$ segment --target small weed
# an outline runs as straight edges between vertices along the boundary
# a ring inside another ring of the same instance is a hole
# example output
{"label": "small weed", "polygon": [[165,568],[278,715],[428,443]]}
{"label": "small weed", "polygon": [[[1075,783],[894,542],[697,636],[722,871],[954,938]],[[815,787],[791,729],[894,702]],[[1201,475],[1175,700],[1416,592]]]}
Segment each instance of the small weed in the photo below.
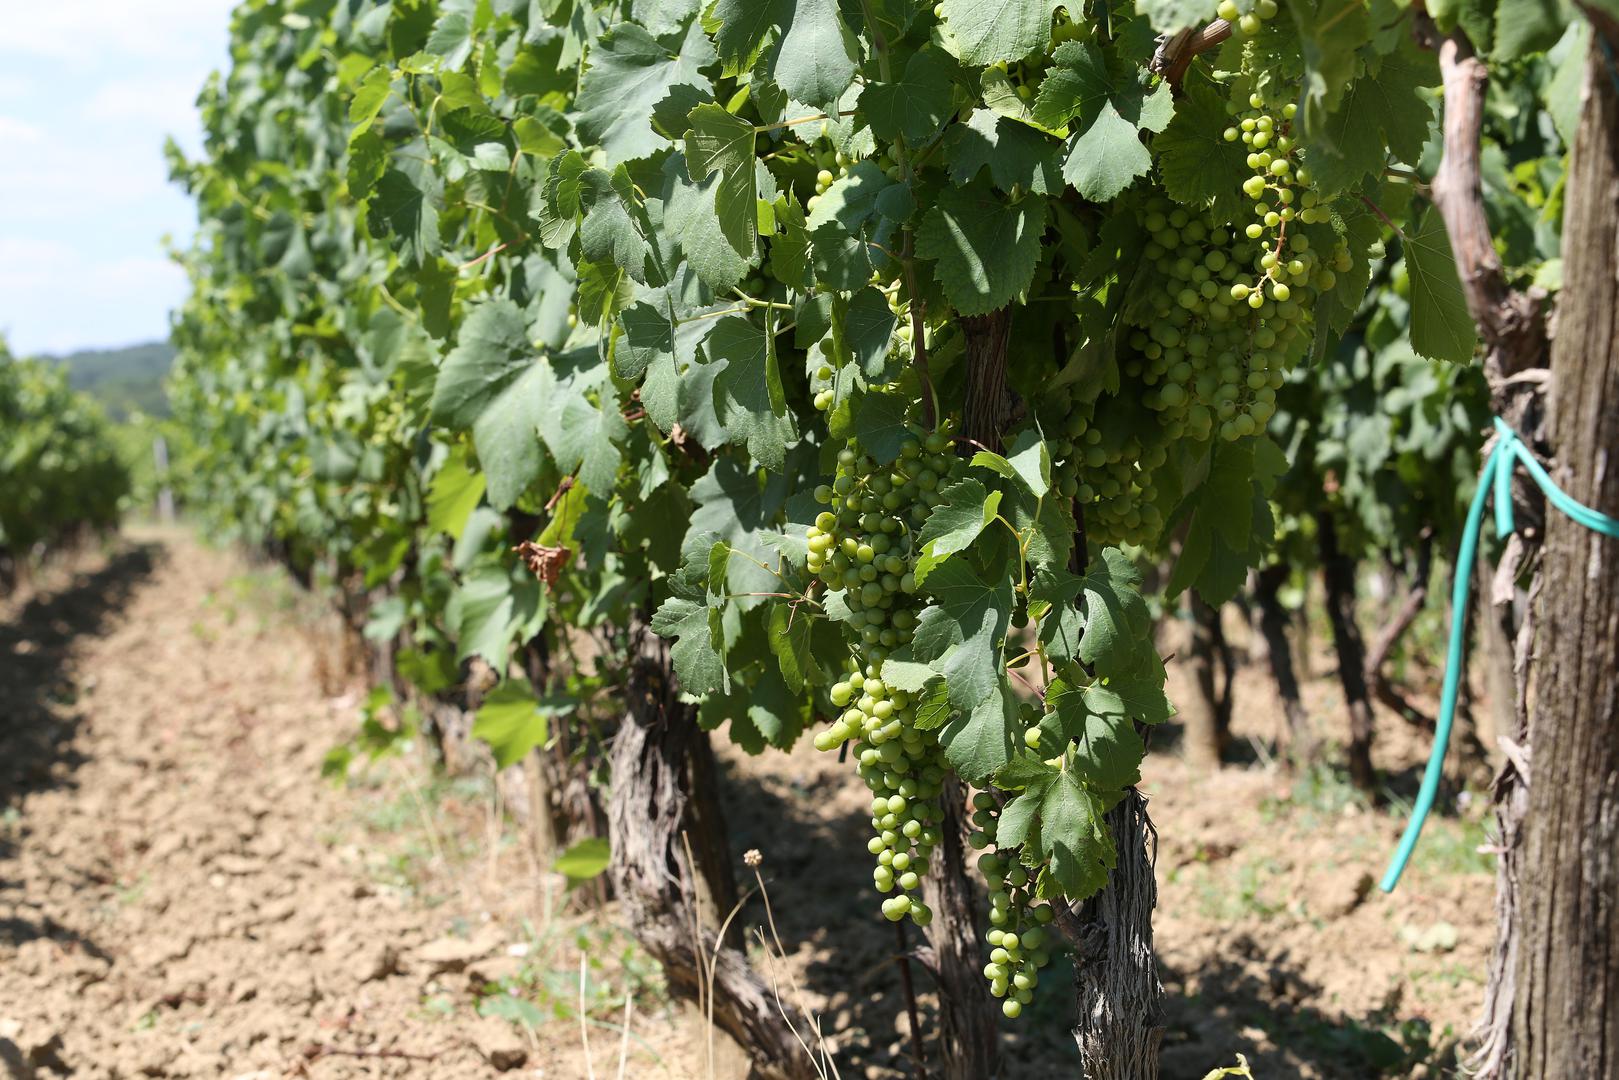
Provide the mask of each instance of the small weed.
{"label": "small weed", "polygon": [[1409,978],[1414,985],[1427,982],[1436,983],[1454,989],[1464,984],[1483,985],[1484,980],[1479,971],[1467,965],[1453,963],[1447,967],[1426,971],[1419,969],[1411,971]]}
{"label": "small weed", "polygon": [[1272,858],[1243,863],[1237,870],[1235,882],[1228,875],[1209,871],[1196,886],[1200,909],[1210,918],[1224,923],[1251,917],[1266,920],[1285,910],[1286,904],[1272,898],[1269,894],[1284,867]]}
{"label": "small weed", "polygon": [[143,898],[150,883],[150,874],[142,874],[136,881],[130,884],[120,887],[116,894],[117,903],[121,906],[127,906],[135,904]]}
{"label": "small weed", "polygon": [[453,1016],[456,1011],[456,1004],[454,998],[445,994],[436,994],[422,1001],[422,1010],[431,1017],[442,1018]]}
{"label": "small weed", "polygon": [[1377,1012],[1362,1020],[1354,1018],[1330,1019],[1312,1008],[1293,1013],[1256,1012],[1246,1018],[1266,1032],[1276,1044],[1293,1048],[1306,1057],[1339,1063],[1348,1075],[1360,1077],[1407,1077],[1419,1066],[1442,1070],[1454,1064],[1456,1038],[1448,1026],[1436,1038],[1427,1020],[1412,1018],[1397,1020]]}
{"label": "small weed", "polygon": [[1494,874],[1495,857],[1478,849],[1489,841],[1483,821],[1431,817],[1424,830],[1421,845],[1411,867],[1421,875],[1434,878]]}
{"label": "small weed", "polygon": [[[527,961],[517,973],[481,988],[478,1010],[480,1015],[500,1017],[534,1030],[549,1020],[577,1022],[581,1011],[592,1021],[613,1019],[622,1009],[626,995],[642,1003],[664,1001],[667,992],[660,970],[627,933],[613,926],[591,923],[534,936]],[[587,975],[582,1000],[577,956],[586,956]]]}
{"label": "small weed", "polygon": [[1340,817],[1348,806],[1370,809],[1368,797],[1352,785],[1346,772],[1340,769],[1318,764],[1300,774],[1286,798],[1268,797],[1261,803],[1260,814],[1268,824],[1287,819],[1309,830],[1317,827],[1326,819]]}

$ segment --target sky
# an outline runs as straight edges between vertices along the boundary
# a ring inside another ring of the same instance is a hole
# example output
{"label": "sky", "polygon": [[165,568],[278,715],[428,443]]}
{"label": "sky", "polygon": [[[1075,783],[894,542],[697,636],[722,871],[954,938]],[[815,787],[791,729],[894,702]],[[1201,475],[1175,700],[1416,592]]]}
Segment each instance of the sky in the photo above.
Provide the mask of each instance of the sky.
{"label": "sky", "polygon": [[184,297],[184,273],[165,257],[165,234],[184,247],[194,230],[195,212],[186,194],[168,180],[162,145],[171,134],[190,154],[199,150],[201,137],[193,103],[209,72],[225,65],[230,0],[20,0],[8,4],[0,40],[0,333],[21,356],[133,344],[167,337],[169,312]]}

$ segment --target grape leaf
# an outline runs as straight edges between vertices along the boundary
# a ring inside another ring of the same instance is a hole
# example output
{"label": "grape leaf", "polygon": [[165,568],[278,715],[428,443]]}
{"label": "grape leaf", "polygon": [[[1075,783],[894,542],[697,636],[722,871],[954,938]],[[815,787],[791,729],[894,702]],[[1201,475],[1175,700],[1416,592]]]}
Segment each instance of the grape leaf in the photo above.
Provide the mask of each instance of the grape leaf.
{"label": "grape leaf", "polygon": [[942,679],[929,683],[913,702],[913,726],[918,730],[937,730],[949,722],[952,712],[949,702],[948,688]]}
{"label": "grape leaf", "polygon": [[1206,0],[1136,0],[1135,12],[1146,16],[1154,30],[1167,34],[1202,23],[1210,19],[1214,12],[1214,7]]}
{"label": "grape leaf", "polygon": [[916,235],[917,255],[937,261],[935,271],[948,299],[961,315],[985,314],[1004,306],[1028,287],[1040,254],[1040,240],[1046,224],[1046,205],[1042,199],[1024,199],[1014,203],[1005,202],[982,179],[969,185],[943,191],[932,209],[924,216]]}
{"label": "grape leaf", "polygon": [[[575,842],[557,857],[552,866],[553,871],[564,875],[571,883],[589,880],[607,871],[611,861],[609,841],[601,837],[588,837]],[[486,996],[479,1003],[479,1015],[496,1017],[535,1027],[544,1022],[545,1014],[526,1000],[509,994]]]}
{"label": "grape leaf", "polygon": [[644,28],[623,22],[604,33],[592,48],[576,101],[578,134],[586,143],[603,147],[608,167],[648,156],[667,144],[663,136],[653,130],[650,119],[654,107],[678,84],[708,90],[707,80],[698,70],[713,60],[712,47],[699,26],[694,23],[682,43],[679,53],[673,55]]}
{"label": "grape leaf", "polygon": [[929,665],[905,659],[898,655],[892,655],[884,660],[881,673],[884,682],[889,688],[913,694],[920,692],[931,683],[940,678],[940,674]]}
{"label": "grape leaf", "polygon": [[[960,560],[950,560],[933,571],[928,588],[936,602],[921,613],[912,643],[913,655],[944,673],[951,707],[957,714],[941,734],[954,765],[970,779],[979,779],[999,766],[992,760],[1010,750],[1009,696],[999,659],[1013,604],[1012,582],[1004,578],[988,583]],[[950,753],[949,745],[956,737],[962,738],[962,749]]]}
{"label": "grape leaf", "polygon": [[485,564],[473,569],[457,584],[446,602],[445,621],[456,643],[456,659],[460,661],[480,655],[498,670],[504,670],[512,642],[521,636],[532,636],[544,614],[538,582],[525,570],[518,569],[522,576],[515,581],[506,566]]}
{"label": "grape leaf", "polygon": [[1056,194],[1062,187],[1059,163],[1059,145],[1048,135],[988,109],[975,109],[965,123],[953,125],[947,136],[949,149],[948,160],[952,181],[959,185],[972,181],[986,167],[996,188],[1008,192],[1017,187],[1039,194]]}
{"label": "grape leaf", "polygon": [[879,381],[887,367],[893,334],[898,324],[898,316],[889,308],[887,299],[875,287],[867,286],[854,293],[845,304],[841,297],[835,299],[833,329],[835,342],[845,348],[866,378]]}
{"label": "grape leaf", "polygon": [[[598,371],[595,378],[571,380],[550,393],[538,431],[561,471],[574,474],[587,489],[605,494],[613,490],[623,456],[618,444],[625,438],[628,430],[610,387],[601,376],[606,372]],[[585,395],[587,391],[596,392],[600,405]]]}
{"label": "grape leaf", "polygon": [[1140,138],[1140,131],[1161,131],[1170,122],[1174,107],[1169,85],[1163,82],[1150,94],[1145,93],[1133,69],[1115,75],[1096,46],[1088,42],[1066,42],[1053,53],[1053,62],[1040,86],[1033,108],[1034,120],[1048,129],[1068,125],[1073,132],[1062,176],[1086,198],[1098,202],[1110,200],[1151,167],[1151,157]]}
{"label": "grape leaf", "polygon": [[674,639],[670,654],[675,671],[686,693],[699,695],[726,689],[730,684],[723,658],[723,631],[720,611],[690,597],[674,594],[665,599],[653,616],[650,627],[661,636]]}
{"label": "grape leaf", "polygon": [[453,0],[442,5],[439,16],[423,48],[424,52],[441,58],[444,72],[457,72],[471,56],[473,45],[475,1],[471,0]]}
{"label": "grape leaf", "polygon": [[623,333],[616,339],[613,356],[615,374],[620,378],[633,381],[640,379],[652,362],[660,356],[674,354],[674,317],[644,300],[633,305],[621,313],[619,321]]}
{"label": "grape leaf", "polygon": [[1237,443],[1221,443],[1213,452],[1213,458],[1205,481],[1187,494],[1171,515],[1172,520],[1188,519],[1184,545],[1171,573],[1167,593],[1172,598],[1193,585],[1208,602],[1218,604],[1233,596],[1242,584],[1248,568],[1274,537],[1274,522],[1267,498],[1287,464],[1285,456],[1269,438],[1261,437]]}
{"label": "grape leaf", "polygon": [[769,619],[769,641],[772,652],[779,663],[781,676],[794,694],[802,694],[808,686],[822,682],[823,677],[814,655],[813,644],[814,621],[807,611],[798,610],[787,604],[778,604],[771,607]]}
{"label": "grape leaf", "polygon": [[1048,861],[1052,882],[1042,884],[1042,895],[1058,893],[1073,901],[1085,898],[1105,887],[1108,872],[1117,862],[1110,832],[1103,821],[1105,810],[1101,800],[1071,771],[1054,769],[1035,760],[1018,760],[1004,782],[1021,786],[1023,791],[1002,809],[996,833],[997,847],[1011,849],[1026,845],[1025,864]]}
{"label": "grape leaf", "polygon": [[1040,803],[1040,854],[1048,860],[1051,878],[1061,895],[1072,901],[1085,898],[1099,891],[1106,885],[1108,872],[1116,865],[1117,858],[1111,835],[1103,818],[1106,808],[1102,800],[1071,771],[1065,769],[1045,791]]}
{"label": "grape leaf", "polygon": [[355,127],[350,137],[351,142],[362,133],[368,131],[389,97],[393,75],[392,71],[384,64],[371,70],[355,90],[349,106],[349,121]]}
{"label": "grape leaf", "polygon": [[940,6],[945,44],[951,53],[964,62],[981,66],[1004,62],[1015,62],[1046,46],[1050,39],[1051,23],[1055,10],[1062,5],[1062,0],[944,0]]}
{"label": "grape leaf", "polygon": [[702,22],[714,37],[714,45],[729,75],[750,70],[763,57],[765,73],[790,99],[832,112],[852,81],[857,67],[858,46],[842,18],[836,0],[717,0]]}
{"label": "grape leaf", "polygon": [[[1128,709],[1118,697],[1097,680],[1081,686],[1058,677],[1048,687],[1044,698],[1062,746],[1074,741],[1073,767],[1092,788],[1115,795],[1140,780],[1140,769],[1146,750]],[[1042,751],[1050,753],[1055,747],[1047,748],[1042,738]]]}
{"label": "grape leaf", "polygon": [[610,175],[602,170],[590,170],[579,177],[582,206],[588,207],[579,228],[580,250],[586,261],[610,263],[624,270],[635,280],[643,283],[647,280],[645,266],[649,247],[648,240],[634,215],[639,213],[633,186],[625,167],[621,165]]}
{"label": "grape leaf", "polygon": [[785,462],[786,445],[798,437],[792,414],[787,410],[771,328],[761,328],[744,316],[736,315],[719,320],[702,345],[710,365],[724,365],[714,374],[714,397],[717,417],[728,433],[729,442],[745,443],[752,457],[767,468],[780,471]]}
{"label": "grape leaf", "polygon": [[770,76],[791,99],[819,108],[833,110],[855,75],[858,50],[855,40],[842,19],[836,0],[795,0],[777,4],[782,31],[770,70]]}
{"label": "grape leaf", "polygon": [[1414,229],[1408,230],[1402,242],[1410,282],[1411,308],[1410,343],[1419,354],[1430,359],[1466,363],[1471,360],[1477,341],[1476,328],[1469,313],[1442,217],[1436,209],[1430,209]]}
{"label": "grape leaf", "polygon": [[[729,562],[728,577],[733,594],[778,592],[781,587],[780,577],[772,568],[780,559],[769,538],[780,532],[774,520],[785,504],[789,488],[787,478],[778,472],[762,476],[738,460],[738,455],[719,455],[707,474],[691,487],[691,496],[697,507],[692,513],[683,552],[687,562],[696,553],[705,565],[714,538],[723,539],[735,553]],[[735,595],[732,602],[739,608],[750,609],[763,603],[766,597]],[[700,546],[701,552],[693,552],[693,544]]]}
{"label": "grape leaf", "polygon": [[[1015,751],[1011,733],[1015,725],[1015,703],[1005,687],[998,687],[970,710],[958,709],[952,701],[952,714],[940,730],[940,739],[951,767],[969,782],[981,783],[1005,765]],[[944,684],[948,695],[949,678]]]}
{"label": "grape leaf", "polygon": [[544,458],[537,434],[552,384],[550,368],[529,344],[522,312],[510,300],[497,300],[473,308],[464,321],[457,346],[447,356],[439,372],[432,400],[433,421],[460,430],[470,430],[489,485],[489,502],[497,509],[507,508],[538,475]]}
{"label": "grape leaf", "polygon": [[719,218],[720,230],[737,253],[748,259],[754,256],[758,236],[757,175],[754,152],[755,128],[751,123],[734,116],[717,104],[704,104],[694,109],[688,114],[691,126],[685,138],[686,161],[693,181],[700,183],[716,171],[721,177],[714,193],[715,210]]}
{"label": "grape leaf", "polygon": [[[1032,597],[1063,608],[1079,600],[1084,629],[1075,650],[1069,653],[1102,674],[1133,671],[1151,651],[1150,614],[1140,592],[1140,574],[1127,555],[1113,547],[1103,549],[1081,576],[1057,568],[1037,578]],[[1065,643],[1072,647],[1072,635],[1065,635]]]}
{"label": "grape leaf", "polygon": [[1192,206],[1209,205],[1218,217],[1233,218],[1244,209],[1239,186],[1250,172],[1244,164],[1245,147],[1240,141],[1226,142],[1222,134],[1230,122],[1222,97],[1203,81],[1188,84],[1169,125],[1152,141],[1166,193],[1175,200]]}
{"label": "grape leaf", "polygon": [[665,162],[663,173],[664,232],[678,243],[691,267],[702,281],[716,292],[728,291],[741,282],[748,272],[751,260],[738,253],[724,232],[716,206],[717,190],[722,177],[711,175],[700,184],[691,181],[682,155],[671,154]]}
{"label": "grape leaf", "polygon": [[1052,463],[1048,445],[1037,428],[1027,426],[1014,438],[1006,459],[1014,475],[1034,498],[1041,499],[1050,491],[1052,480]]}
{"label": "grape leaf", "polygon": [[1001,499],[1000,491],[990,493],[978,479],[968,478],[954,483],[939,492],[943,501],[931,512],[917,541],[922,553],[916,564],[915,579],[921,583],[952,554],[966,549],[996,516]]}
{"label": "grape leaf", "polygon": [[1535,52],[1542,52],[1554,45],[1570,24],[1577,20],[1574,5],[1565,0],[1498,0],[1495,9],[1495,43],[1493,57],[1497,60],[1514,60]]}
{"label": "grape leaf", "polygon": [[1330,114],[1339,109],[1343,94],[1355,79],[1361,62],[1360,49],[1370,39],[1373,27],[1365,0],[1292,0],[1288,6],[1294,35],[1286,35],[1274,27],[1269,38],[1283,50],[1284,63],[1290,67],[1302,66],[1299,95],[1299,125],[1306,136],[1316,138],[1322,134],[1323,123]]}
{"label": "grape leaf", "polygon": [[368,219],[369,226],[375,236],[390,235],[404,265],[413,268],[442,252],[437,203],[442,197],[442,186],[436,175],[429,170],[415,169],[408,171],[390,165],[377,182],[371,201],[371,214]]}
{"label": "grape leaf", "polygon": [[1430,55],[1419,55],[1414,45],[1382,59],[1379,70],[1359,78],[1345,92],[1337,108],[1322,123],[1318,136],[1303,148],[1303,162],[1310,169],[1315,187],[1325,197],[1356,187],[1368,174],[1381,174],[1391,154],[1398,160],[1414,162],[1420,158],[1433,120],[1433,104],[1418,91],[1437,82],[1437,70]]}
{"label": "grape leaf", "polygon": [[896,185],[873,160],[855,163],[823,193],[806,220],[807,230],[813,234],[825,224],[836,221],[848,235],[858,235],[862,227],[877,212],[877,200],[887,190]]}
{"label": "grape leaf", "polygon": [[922,51],[911,55],[898,81],[868,83],[860,97],[859,104],[874,135],[891,142],[901,137],[918,144],[931,137],[953,112],[949,64],[938,52]]}
{"label": "grape leaf", "polygon": [[518,763],[529,751],[547,742],[550,719],[569,715],[575,702],[565,697],[545,698],[538,697],[528,679],[509,678],[495,686],[485,697],[475,716],[472,735],[489,745],[499,769]]}
{"label": "grape leaf", "polygon": [[864,449],[880,464],[890,464],[899,456],[904,440],[911,436],[906,424],[908,398],[898,393],[868,391],[861,395],[854,411],[853,433],[860,441]]}
{"label": "grape leaf", "polygon": [[430,531],[448,533],[453,539],[460,536],[472,512],[482,500],[487,481],[485,474],[472,472],[468,466],[465,445],[454,445],[435,475],[429,490],[427,523]]}

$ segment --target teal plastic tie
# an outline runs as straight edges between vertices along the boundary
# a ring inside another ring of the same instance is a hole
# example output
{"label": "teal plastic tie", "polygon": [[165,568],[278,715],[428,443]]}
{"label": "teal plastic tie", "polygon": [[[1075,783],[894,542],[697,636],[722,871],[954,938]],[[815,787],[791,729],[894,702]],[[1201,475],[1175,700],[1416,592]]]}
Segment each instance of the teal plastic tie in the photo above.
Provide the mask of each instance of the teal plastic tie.
{"label": "teal plastic tie", "polygon": [[1384,893],[1392,892],[1412,855],[1438,791],[1455,712],[1464,660],[1465,619],[1472,575],[1470,570],[1476,558],[1485,502],[1493,492],[1497,536],[1504,537],[1515,531],[1510,487],[1513,469],[1520,462],[1553,506],[1582,526],[1607,536],[1619,538],[1619,520],[1580,504],[1559,488],[1509,425],[1497,416],[1493,422],[1500,437],[1484,465],[1466,520],[1454,569],[1450,634],[1434,744],[1411,815],[1398,847],[1379,885]]}

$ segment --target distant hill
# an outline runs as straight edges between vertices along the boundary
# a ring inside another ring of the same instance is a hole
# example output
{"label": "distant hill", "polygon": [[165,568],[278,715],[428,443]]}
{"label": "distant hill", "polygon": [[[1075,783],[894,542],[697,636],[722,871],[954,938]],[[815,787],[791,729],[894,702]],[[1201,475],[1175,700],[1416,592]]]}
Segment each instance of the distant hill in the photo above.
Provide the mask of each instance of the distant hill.
{"label": "distant hill", "polygon": [[169,406],[162,384],[173,362],[175,350],[168,342],[154,342],[115,349],[81,351],[47,359],[64,365],[68,368],[71,385],[101,401],[112,418],[122,420],[136,410],[155,417],[168,417]]}

